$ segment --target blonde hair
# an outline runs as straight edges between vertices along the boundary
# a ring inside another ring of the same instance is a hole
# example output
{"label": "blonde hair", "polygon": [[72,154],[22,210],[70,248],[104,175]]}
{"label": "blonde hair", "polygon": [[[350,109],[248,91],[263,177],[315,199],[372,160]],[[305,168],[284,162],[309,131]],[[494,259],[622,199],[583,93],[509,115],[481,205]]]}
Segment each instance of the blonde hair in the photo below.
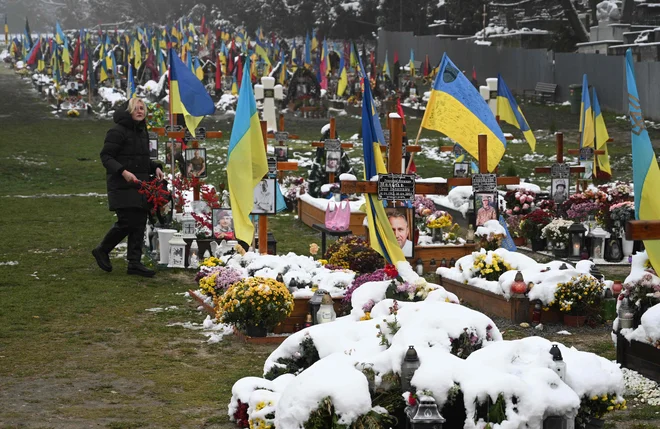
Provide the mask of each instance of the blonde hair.
{"label": "blonde hair", "polygon": [[147,108],[147,107],[143,100],[139,98],[135,97],[134,97],[129,100],[127,110],[128,113],[132,114],[136,108],[138,103],[140,103],[144,106],[145,112],[146,114]]}

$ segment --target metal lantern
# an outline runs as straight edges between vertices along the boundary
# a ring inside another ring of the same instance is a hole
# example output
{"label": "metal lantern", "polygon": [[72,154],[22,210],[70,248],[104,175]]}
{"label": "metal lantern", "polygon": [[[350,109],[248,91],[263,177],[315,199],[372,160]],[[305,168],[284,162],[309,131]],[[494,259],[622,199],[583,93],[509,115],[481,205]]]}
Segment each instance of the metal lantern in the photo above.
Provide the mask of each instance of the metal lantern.
{"label": "metal lantern", "polygon": [[605,240],[610,237],[610,233],[600,227],[596,227],[591,230],[588,235],[591,239],[591,258],[596,259],[605,259]]}
{"label": "metal lantern", "polygon": [[557,374],[562,381],[565,381],[566,369],[566,365],[564,361],[560,350],[557,344],[553,344],[550,350],[550,353],[552,357],[552,364],[551,369],[553,369]]}
{"label": "metal lantern", "polygon": [[547,416],[543,421],[542,429],[568,429],[568,419],[563,416]]}
{"label": "metal lantern", "polygon": [[407,407],[405,411],[407,418],[407,427],[411,429],[441,429],[445,420],[440,413],[434,398],[430,396],[421,396],[417,405],[413,407]]}
{"label": "metal lantern", "polygon": [[408,350],[407,350],[402,364],[401,371],[401,387],[403,392],[410,392],[412,389],[411,381],[413,377],[415,372],[420,366],[420,362],[416,351],[413,345],[410,345]]}
{"label": "metal lantern", "polygon": [[196,269],[199,267],[199,247],[197,241],[198,240],[193,240],[191,244],[189,252],[188,265],[189,268]]}
{"label": "metal lantern", "polygon": [[586,231],[586,229],[581,223],[575,222],[568,228],[570,242],[569,255],[570,258],[578,259],[580,258],[581,250],[585,243],[584,242]]}
{"label": "metal lantern", "polygon": [[182,234],[177,232],[173,236],[169,241],[169,255],[168,268],[185,268],[185,253],[186,243],[183,239]]}
{"label": "metal lantern", "polygon": [[196,223],[194,218],[190,212],[186,212],[183,216],[181,221],[182,225],[183,238],[188,238],[188,239],[196,237],[195,232],[195,223]]}
{"label": "metal lantern", "polygon": [[329,294],[323,295],[320,307],[316,315],[317,323],[321,324],[331,322],[336,319],[336,313],[334,309],[334,304],[333,300]]}
{"label": "metal lantern", "polygon": [[328,293],[322,289],[317,289],[313,296],[310,298],[308,303],[309,307],[309,312],[312,316],[312,320],[313,324],[318,324],[317,318],[317,314],[319,310],[322,303],[323,296]]}
{"label": "metal lantern", "polygon": [[619,330],[624,329],[632,329],[634,326],[633,322],[634,316],[634,310],[630,303],[629,299],[625,296],[619,306],[618,313],[618,326]]}

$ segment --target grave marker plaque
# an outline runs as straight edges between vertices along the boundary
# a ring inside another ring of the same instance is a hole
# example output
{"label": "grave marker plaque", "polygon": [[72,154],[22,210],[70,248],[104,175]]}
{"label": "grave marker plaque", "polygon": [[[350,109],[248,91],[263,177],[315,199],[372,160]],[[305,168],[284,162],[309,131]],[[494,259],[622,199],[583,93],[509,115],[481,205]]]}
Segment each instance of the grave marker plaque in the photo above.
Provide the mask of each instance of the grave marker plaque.
{"label": "grave marker plaque", "polygon": [[341,143],[339,139],[326,139],[324,142],[324,148],[326,152],[333,151],[341,151]]}
{"label": "grave marker plaque", "polygon": [[174,124],[176,125],[167,125],[164,127],[166,133],[173,132],[178,132],[182,130],[183,128],[183,126]]}
{"label": "grave marker plaque", "polygon": [[415,198],[415,175],[410,174],[381,174],[378,178],[377,189],[378,199],[381,200],[398,201],[411,200]]}
{"label": "grave marker plaque", "polygon": [[495,174],[474,174],[472,178],[473,193],[482,192],[497,192],[497,178]]}
{"label": "grave marker plaque", "polygon": [[554,178],[569,178],[570,176],[570,172],[571,166],[567,164],[561,163],[556,163],[551,166],[551,177]]}
{"label": "grave marker plaque", "polygon": [[289,139],[289,133],[285,131],[274,132],[274,137],[276,141],[281,142],[288,141]]}
{"label": "grave marker plaque", "polygon": [[268,168],[269,172],[272,173],[277,172],[277,164],[278,162],[276,157],[269,157],[267,158]]}

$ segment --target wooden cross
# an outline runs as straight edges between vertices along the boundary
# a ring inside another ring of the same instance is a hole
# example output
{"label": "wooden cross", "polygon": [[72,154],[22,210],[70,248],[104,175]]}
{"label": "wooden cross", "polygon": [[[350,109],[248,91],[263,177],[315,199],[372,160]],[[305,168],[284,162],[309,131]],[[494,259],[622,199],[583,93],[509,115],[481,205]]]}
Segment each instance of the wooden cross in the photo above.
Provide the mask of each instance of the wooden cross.
{"label": "wooden cross", "polygon": [[660,240],[660,220],[636,220],[634,221],[628,221],[625,230],[627,240]]}
{"label": "wooden cross", "polygon": [[[297,135],[287,133],[285,130],[284,114],[280,113],[279,118],[279,131],[274,133],[275,132],[269,132],[267,135],[268,139],[272,139],[277,141],[277,147],[287,146],[285,142],[289,139],[297,139],[300,137]],[[278,181],[281,183],[283,179],[283,172],[297,170],[297,161],[295,167],[296,168],[286,168],[288,167],[292,167],[292,165],[287,165],[283,162],[278,162]],[[282,169],[279,168],[280,164],[282,165]]]}
{"label": "wooden cross", "polygon": [[[594,175],[595,173],[596,165],[597,165],[595,157],[599,155],[603,155],[607,152],[601,149],[601,150],[594,148],[594,158],[591,160],[594,164]],[[572,155],[580,155],[580,149],[569,149],[567,152]],[[588,186],[588,179],[582,179],[583,183],[583,189],[586,190]],[[579,184],[581,180],[579,178],[576,182],[576,192],[579,192]],[[578,133],[578,145],[581,137],[581,133]],[[614,141],[612,137],[607,140],[608,143]]]}
{"label": "wooden cross", "polygon": [[[333,116],[330,119],[330,139],[336,139],[336,120]],[[353,143],[341,143],[341,149],[349,149],[353,148]],[[325,147],[325,142],[312,142],[312,146],[317,148],[321,147],[321,148]],[[329,183],[335,183],[335,173],[330,171],[329,176]],[[340,161],[341,163],[341,158]]]}
{"label": "wooden cross", "polygon": [[[563,133],[557,131],[556,136],[556,164],[564,164],[563,155]],[[535,167],[535,173],[546,174],[551,174],[552,167]],[[586,169],[582,166],[570,166],[570,173],[583,173]],[[576,181],[576,192],[578,192],[578,185]]]}
{"label": "wooden cross", "polygon": [[[267,254],[267,247],[268,219],[267,215],[259,214],[258,240],[259,244],[258,245],[260,254]],[[277,171],[293,171],[298,169],[298,162],[277,162]],[[264,149],[267,153],[268,140],[267,127],[268,129],[267,121],[262,120],[260,123],[263,137]]]}
{"label": "wooden cross", "polygon": [[[389,167],[389,172],[394,174],[401,173],[402,133],[402,119],[398,117],[396,118],[391,118],[391,127],[390,156],[388,161]],[[446,183],[420,182],[416,182],[415,187],[416,194],[447,195],[451,188],[457,186],[472,186],[472,178],[468,178],[448,178]],[[365,193],[377,193],[377,182],[371,181],[341,181],[341,192],[346,194]],[[478,141],[479,167],[480,171],[487,172],[488,157],[487,156],[487,136],[483,134],[479,134]],[[521,180],[517,177],[497,177],[497,184],[502,185],[519,184]]]}
{"label": "wooden cross", "polygon": [[[392,119],[400,118],[397,113],[387,114],[386,125],[387,134],[386,135],[387,138],[389,133],[389,139],[386,138],[386,140],[392,141],[394,137],[393,134]],[[388,161],[388,167],[390,164],[389,159],[393,158],[395,160],[400,159],[402,164],[404,162],[402,150],[401,148],[392,148],[392,145],[389,145]],[[407,144],[405,148],[406,152],[411,154],[417,153],[423,151],[420,145]],[[401,129],[401,136],[396,136],[403,141],[403,138],[407,133]],[[408,164],[405,169],[407,172],[412,164],[412,154]],[[381,146],[381,152],[387,150],[388,146]],[[388,170],[391,174],[393,172],[389,167]],[[402,171],[400,168],[399,173]],[[403,121],[401,117],[401,123]]]}
{"label": "wooden cross", "polygon": [[[171,130],[166,130],[167,127],[155,127],[151,129],[159,136],[166,136],[169,138],[180,139],[184,140],[186,136],[186,127],[177,124],[175,119]],[[220,139],[223,135],[221,131],[206,131],[203,139],[209,138]],[[200,187],[198,183],[193,190],[193,201],[199,201],[200,195]],[[190,142],[191,148],[198,148],[201,138],[197,137]],[[174,144],[171,149],[172,163],[174,166]],[[174,167],[172,170],[172,174],[174,177]]]}

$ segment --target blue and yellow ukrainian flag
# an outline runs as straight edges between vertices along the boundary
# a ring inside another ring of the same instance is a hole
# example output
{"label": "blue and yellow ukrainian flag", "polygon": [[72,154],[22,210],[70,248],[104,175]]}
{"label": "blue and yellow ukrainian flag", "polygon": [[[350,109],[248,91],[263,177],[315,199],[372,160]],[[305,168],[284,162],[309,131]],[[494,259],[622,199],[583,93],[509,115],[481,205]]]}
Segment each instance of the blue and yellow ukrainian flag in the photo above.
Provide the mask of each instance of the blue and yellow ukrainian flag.
{"label": "blue and yellow ukrainian flag", "polygon": [[271,64],[271,63],[268,57],[268,54],[265,47],[261,41],[257,40],[255,46],[255,53],[264,60],[264,61],[270,68]]}
{"label": "blue and yellow ukrainian flag", "polygon": [[178,57],[173,48],[170,48],[168,53],[170,60],[170,100],[172,113],[183,114],[186,126],[192,135],[195,136],[195,129],[201,121],[205,115],[209,115],[215,113],[215,107],[213,101],[200,81],[186,66]]}
{"label": "blue and yellow ukrainian flag", "polygon": [[536,140],[532,131],[515,99],[499,73],[498,74],[497,107],[497,114],[500,120],[512,125],[522,131],[524,136],[532,150],[535,151]]}
{"label": "blue and yellow ukrainian flag", "polygon": [[56,26],[55,39],[59,45],[62,45],[66,39],[66,37],[59,23],[60,22],[56,22]]}
{"label": "blue and yellow ukrainian flag", "polygon": [[412,48],[411,49],[410,54],[410,58],[409,63],[410,73],[411,77],[415,77],[415,73],[414,56],[414,52]]}
{"label": "blue and yellow ukrainian flag", "polygon": [[198,57],[195,57],[194,62],[194,69],[196,77],[201,81],[202,81],[204,77],[204,73]]}
{"label": "blue and yellow ukrainian flag", "polygon": [[[368,181],[373,177],[387,172],[380,149],[380,145],[385,143],[377,112],[372,97],[369,79],[364,76],[364,88],[362,112],[362,132],[365,170],[364,171],[364,179]],[[399,246],[384,209],[382,201],[377,200],[377,194],[364,194],[371,247],[384,257],[388,263],[395,264],[400,261],[405,261],[403,250]]]}
{"label": "blue and yellow ukrainian flag", "polygon": [[[660,180],[660,171],[645,124],[641,109],[641,104],[637,90],[631,49],[626,50],[626,71],[629,107],[629,116],[632,127],[631,131],[633,166],[633,181],[635,188],[634,196],[635,202],[635,219],[640,220],[660,220],[660,201],[656,187]],[[656,271],[660,269],[660,240],[643,240],[651,265]]]}
{"label": "blue and yellow ukrainian flag", "polygon": [[[241,86],[237,104],[236,113],[230,139],[227,164],[227,177],[236,238],[250,244],[254,237],[254,227],[250,219],[250,214],[253,209],[253,199],[254,189],[268,171],[266,153],[255,99],[251,85],[247,84]],[[250,82],[249,63],[243,69],[243,82]]]}
{"label": "blue and yellow ukrainian flag", "polygon": [[439,131],[459,144],[476,159],[478,159],[478,135],[483,134],[487,135],[488,149],[488,171],[492,172],[496,168],[506,149],[506,141],[502,131],[488,105],[465,75],[456,67],[445,53],[440,64],[439,72],[435,79],[430,98],[421,124],[423,128]]}
{"label": "blue and yellow ukrainian flag", "polygon": [[342,97],[348,85],[346,67],[344,55],[343,56],[340,50],[339,79],[337,85],[337,96]]}
{"label": "blue and yellow ukrainian flag", "polygon": [[135,94],[135,83],[134,79],[133,66],[129,62],[128,67],[127,88],[127,97],[128,99],[132,98]]}
{"label": "blue and yellow ukrainian flag", "polygon": [[[595,131],[593,111],[591,104],[588,87],[587,75],[585,73],[583,76],[582,97],[581,101],[579,129],[580,135],[580,148],[587,147],[594,147],[594,135]],[[580,174],[582,179],[591,179],[593,176],[593,170],[594,160],[580,160],[581,165],[585,166],[585,172]]]}
{"label": "blue and yellow ukrainian flag", "polygon": [[311,41],[308,33],[307,32],[306,36],[305,45],[305,49],[304,66],[306,67],[310,67],[311,65]]}
{"label": "blue and yellow ukrainian flag", "polygon": [[602,155],[597,155],[596,158],[598,169],[602,170],[610,175],[612,174],[609,159],[609,155],[607,145],[607,141],[609,140],[609,136],[602,114],[597,96],[595,86],[592,90],[595,134],[595,145],[596,149],[600,149],[606,152]]}
{"label": "blue and yellow ukrainian flag", "polygon": [[595,129],[593,119],[594,117],[589,94],[587,76],[585,73],[583,76],[582,95],[580,113],[580,117],[579,132],[581,132],[580,143],[580,148],[585,147],[594,147],[594,131]]}

